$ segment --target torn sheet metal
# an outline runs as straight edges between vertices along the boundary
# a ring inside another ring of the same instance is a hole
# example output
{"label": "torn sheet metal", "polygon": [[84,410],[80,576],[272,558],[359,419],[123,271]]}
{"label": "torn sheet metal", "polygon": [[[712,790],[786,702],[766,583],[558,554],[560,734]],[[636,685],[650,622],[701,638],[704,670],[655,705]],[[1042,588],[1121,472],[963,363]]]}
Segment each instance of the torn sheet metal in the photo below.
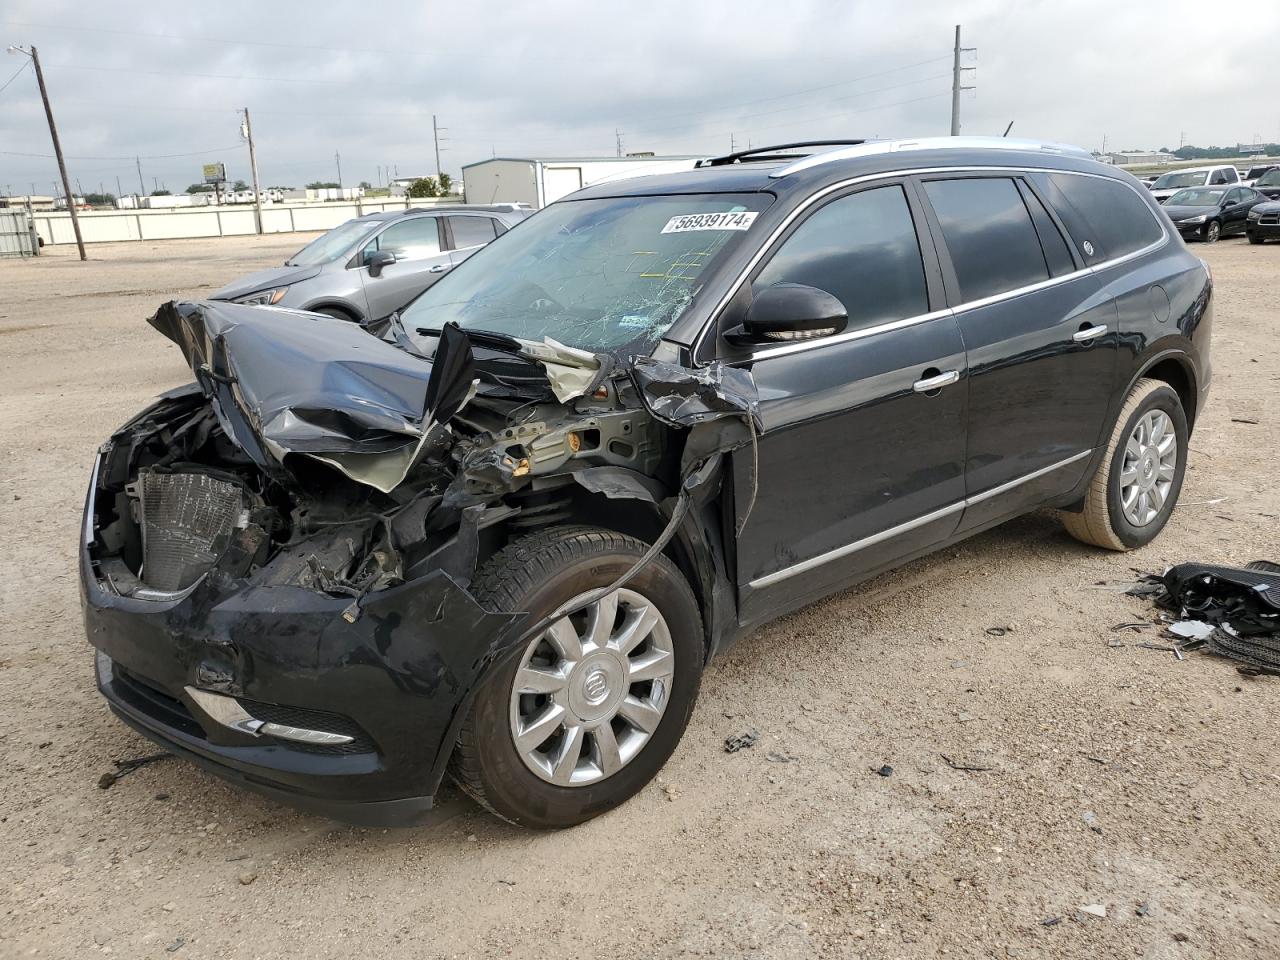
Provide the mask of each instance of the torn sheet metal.
{"label": "torn sheet metal", "polygon": [[647,408],[658,419],[673,426],[686,427],[728,416],[752,419],[757,430],[761,428],[758,392],[750,370],[727,366],[718,360],[702,368],[689,368],[647,357],[634,357],[632,361],[632,376]]}
{"label": "torn sheet metal", "polygon": [[[424,418],[434,364],[369,335],[356,324],[311,314],[205,301],[165,303],[148,322],[179,346],[227,433],[262,469],[273,470],[290,454],[308,455],[335,467],[353,479],[387,493],[399,484],[416,461],[432,423],[447,423],[447,417]],[[459,376],[456,370],[447,378],[451,417],[458,407]],[[470,360],[464,333],[453,352],[464,372]],[[462,404],[474,384],[465,378]]]}

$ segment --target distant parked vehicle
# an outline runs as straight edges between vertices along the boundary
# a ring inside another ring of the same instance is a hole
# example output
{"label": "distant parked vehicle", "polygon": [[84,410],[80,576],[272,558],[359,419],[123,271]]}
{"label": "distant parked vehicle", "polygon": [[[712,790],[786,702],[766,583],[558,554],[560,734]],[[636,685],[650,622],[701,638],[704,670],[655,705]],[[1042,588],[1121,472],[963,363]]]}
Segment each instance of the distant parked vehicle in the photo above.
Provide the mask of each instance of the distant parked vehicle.
{"label": "distant parked vehicle", "polygon": [[1270,199],[1280,199],[1280,166],[1263,174],[1254,181],[1251,187]]}
{"label": "distant parked vehicle", "polygon": [[1280,168],[1280,164],[1264,164],[1253,166],[1243,173],[1241,181],[1242,185],[1251,187],[1255,185],[1255,181],[1267,173]]}
{"label": "distant parked vehicle", "polygon": [[1270,239],[1280,239],[1280,201],[1270,200],[1265,200],[1252,207],[1248,214],[1246,225],[1246,234],[1251,244],[1261,244]]}
{"label": "distant parked vehicle", "polygon": [[230,283],[210,297],[249,305],[274,306],[312,311],[370,326],[376,324],[411,301],[463,260],[533,212],[522,204],[458,205],[373,213],[348,221],[317,238],[280,266],[252,274]]}
{"label": "distant parked vehicle", "polygon": [[1180,190],[1163,203],[1166,213],[1184,239],[1197,238],[1212,243],[1225,236],[1245,232],[1247,219],[1251,209],[1265,200],[1264,196],[1250,187],[1204,187]]}
{"label": "distant parked vehicle", "polygon": [[1150,186],[1153,196],[1158,202],[1163,203],[1179,190],[1195,187],[1232,185],[1239,181],[1239,174],[1235,167],[1230,165],[1212,165],[1171,171],[1160,176]]}

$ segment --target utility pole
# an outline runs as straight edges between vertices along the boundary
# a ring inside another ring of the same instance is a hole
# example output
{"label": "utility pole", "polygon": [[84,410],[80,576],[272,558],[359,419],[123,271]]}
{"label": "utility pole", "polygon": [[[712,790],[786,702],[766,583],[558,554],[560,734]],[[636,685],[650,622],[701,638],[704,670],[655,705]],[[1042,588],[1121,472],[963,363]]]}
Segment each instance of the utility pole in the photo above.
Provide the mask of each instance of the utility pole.
{"label": "utility pole", "polygon": [[439,129],[436,115],[432,114],[433,130],[433,136],[435,155],[437,178],[437,184],[441,173],[440,147],[439,144]]}
{"label": "utility pole", "polygon": [[730,138],[730,154],[736,152],[736,144],[735,137],[733,133],[731,133]]}
{"label": "utility pole", "polygon": [[340,154],[335,150],[335,161],[337,168],[338,182],[339,190],[342,186],[342,178],[340,162]]}
{"label": "utility pole", "polygon": [[146,194],[140,162],[140,157],[135,157],[135,162],[139,179],[139,185],[140,189],[139,194],[140,197]]}
{"label": "utility pole", "polygon": [[963,52],[973,52],[977,48],[965,48],[961,46],[961,25],[956,25],[955,32],[951,121],[950,136],[959,136],[961,128],[960,121],[960,95],[963,90],[972,90],[974,86],[963,86],[962,71],[975,69],[974,67],[961,67],[961,57]]}
{"label": "utility pole", "polygon": [[123,196],[123,192],[119,176],[117,174],[116,178],[117,182],[117,199]]}
{"label": "utility pole", "polygon": [[623,149],[622,136],[619,129],[615,128],[616,148],[616,156],[620,159],[623,155]]}
{"label": "utility pole", "polygon": [[258,170],[255,149],[250,120],[249,110],[246,106],[243,111],[243,133],[248,145],[254,196],[255,220],[256,231],[260,236],[263,232],[263,225]]}
{"label": "utility pole", "polygon": [[87,257],[75,207],[74,198],[71,194],[70,183],[48,96],[45,82],[36,46],[30,47],[29,51],[17,46],[9,46],[8,50],[12,53],[29,56],[33,63],[43,104],[47,119],[64,190],[67,196],[67,202],[80,259],[86,261]]}

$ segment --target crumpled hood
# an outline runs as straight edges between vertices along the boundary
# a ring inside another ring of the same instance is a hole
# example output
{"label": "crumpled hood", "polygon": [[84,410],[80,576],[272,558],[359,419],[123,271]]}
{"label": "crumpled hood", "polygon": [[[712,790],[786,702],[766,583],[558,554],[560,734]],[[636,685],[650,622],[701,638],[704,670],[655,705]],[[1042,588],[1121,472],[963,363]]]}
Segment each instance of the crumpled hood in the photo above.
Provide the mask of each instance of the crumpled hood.
{"label": "crumpled hood", "polygon": [[261,270],[238,279],[226,285],[212,294],[209,299],[218,300],[231,300],[267,289],[301,282],[317,275],[321,270],[321,265],[303,267],[283,266]]}
{"label": "crumpled hood", "polygon": [[387,492],[402,480],[419,448],[432,363],[374,337],[350,322],[308,313],[217,302],[166,302],[148,322],[180,348],[228,436],[267,472],[277,472],[288,454],[313,455],[357,480]]}

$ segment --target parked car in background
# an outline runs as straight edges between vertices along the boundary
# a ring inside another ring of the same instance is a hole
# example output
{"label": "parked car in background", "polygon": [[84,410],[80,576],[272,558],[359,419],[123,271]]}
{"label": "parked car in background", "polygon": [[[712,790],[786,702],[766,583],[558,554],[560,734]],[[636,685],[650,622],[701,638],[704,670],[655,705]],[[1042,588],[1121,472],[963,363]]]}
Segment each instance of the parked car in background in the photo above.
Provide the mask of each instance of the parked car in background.
{"label": "parked car in background", "polygon": [[1280,200],[1264,200],[1252,207],[1248,215],[1246,223],[1246,234],[1251,244],[1261,244],[1270,239],[1280,239]]}
{"label": "parked car in background", "polygon": [[1242,174],[1241,183],[1246,186],[1254,186],[1256,180],[1272,170],[1280,169],[1280,164],[1263,164],[1252,166]]}
{"label": "parked car in background", "polygon": [[1239,173],[1233,165],[1212,165],[1171,171],[1160,176],[1150,185],[1152,196],[1162,203],[1179,190],[1192,187],[1226,185],[1235,184],[1240,180]]}
{"label": "parked car in background", "polygon": [[1085,543],[1123,552],[1152,542],[1173,513],[1210,381],[1213,279],[1138,181],[1073,147],[996,138],[942,137],[846,145],[814,154],[811,144],[781,144],[705,160],[692,170],[594,185],[550,205],[467,261],[398,314],[385,341],[320,315],[282,324],[269,311],[209,301],[165,304],[149,322],[181,348],[197,382],[164,395],[98,447],[79,540],[82,607],[101,691],[115,712],[145,735],[232,782],[357,823],[421,823],[446,772],[491,812],[533,828],[568,827],[604,813],[643,789],[672,754],[690,717],[705,665],[759,625],[891,568],[1043,507],[1060,509],[1068,532]]}
{"label": "parked car in background", "polygon": [[209,298],[245,304],[308,310],[367,325],[376,323],[411,301],[466,258],[533,212],[523,204],[461,205],[378,212],[351,220],[320,236],[278,267],[250,274],[221,288]]}
{"label": "parked car in background", "polygon": [[1280,199],[1280,166],[1261,175],[1254,182],[1251,187],[1270,199]]}
{"label": "parked car in background", "polygon": [[1184,239],[1195,238],[1211,243],[1223,237],[1245,232],[1247,218],[1251,209],[1266,199],[1260,192],[1247,187],[1201,187],[1181,190],[1169,197],[1163,204],[1165,212]]}

